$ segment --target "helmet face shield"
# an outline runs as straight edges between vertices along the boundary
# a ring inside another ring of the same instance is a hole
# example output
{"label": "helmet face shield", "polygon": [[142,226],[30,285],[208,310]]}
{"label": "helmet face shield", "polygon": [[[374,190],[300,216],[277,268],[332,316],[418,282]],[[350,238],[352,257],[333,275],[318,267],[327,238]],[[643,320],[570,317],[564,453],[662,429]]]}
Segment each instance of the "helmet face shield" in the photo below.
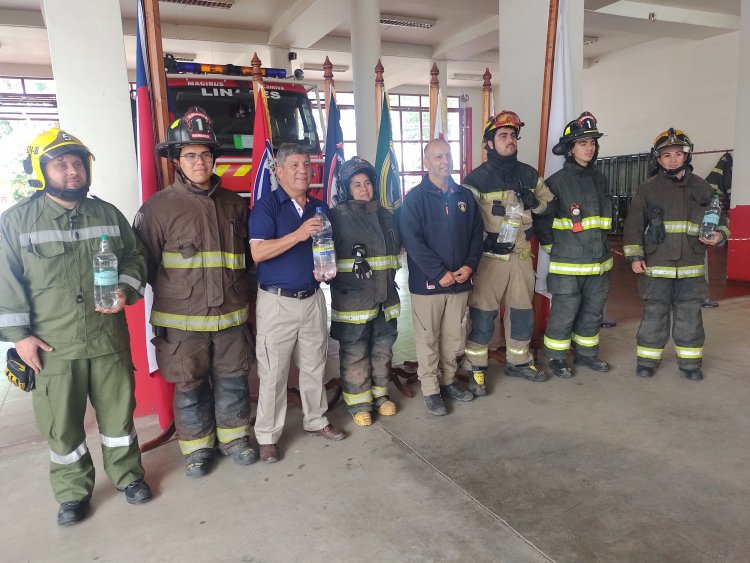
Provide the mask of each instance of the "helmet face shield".
{"label": "helmet face shield", "polygon": [[85,145],[76,137],[58,128],[52,128],[38,135],[27,147],[27,156],[24,162],[24,170],[33,177],[29,181],[29,186],[41,191],[47,188],[47,179],[44,173],[45,165],[50,161],[66,153],[76,153],[80,155],[87,173],[87,184],[86,191],[91,183],[93,155]]}
{"label": "helmet face shield", "polygon": [[516,134],[520,137],[520,130],[525,124],[521,121],[519,117],[515,112],[508,110],[504,110],[489,119],[485,124],[483,132],[483,137],[485,141],[493,140],[496,130],[505,127],[509,127],[516,130]]}

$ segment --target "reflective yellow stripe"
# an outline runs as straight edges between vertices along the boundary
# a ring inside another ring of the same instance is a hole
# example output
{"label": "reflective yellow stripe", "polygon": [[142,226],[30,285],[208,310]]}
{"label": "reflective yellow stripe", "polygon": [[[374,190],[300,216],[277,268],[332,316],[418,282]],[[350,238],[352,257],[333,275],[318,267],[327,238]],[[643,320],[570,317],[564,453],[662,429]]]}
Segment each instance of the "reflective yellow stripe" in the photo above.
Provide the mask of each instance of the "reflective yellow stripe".
{"label": "reflective yellow stripe", "polygon": [[599,342],[599,334],[590,337],[586,337],[572,333],[572,341],[580,346],[587,347],[593,347],[598,346]]}
{"label": "reflective yellow stripe", "polygon": [[699,225],[688,221],[664,221],[665,232],[674,234],[677,233],[686,233],[689,235],[697,235],[699,231]]}
{"label": "reflective yellow stripe", "polygon": [[237,439],[242,438],[246,436],[249,429],[248,425],[232,428],[225,428],[217,427],[216,432],[219,442],[225,444]]}
{"label": "reflective yellow stripe", "polygon": [[463,185],[471,191],[475,198],[483,202],[490,201],[500,200],[504,200],[506,192],[511,190],[505,190],[485,193],[478,190],[474,186]]}
{"label": "reflective yellow stripe", "polygon": [[221,330],[242,324],[246,322],[248,318],[248,307],[229,313],[221,315],[208,315],[204,316],[196,315],[180,315],[161,312],[153,309],[150,318],[152,325],[191,331],[212,331]]}
{"label": "reflective yellow stripe", "polygon": [[646,267],[646,276],[657,278],[666,278],[670,279],[677,278],[681,279],[685,278],[702,277],[705,270],[704,265],[698,265],[694,266],[675,267],[663,266]]}
{"label": "reflective yellow stripe", "polygon": [[[383,270],[392,269],[396,270],[400,268],[401,264],[397,256],[391,255],[386,256],[378,256],[365,258],[372,270]],[[341,272],[353,272],[354,259],[342,259],[336,261],[337,269]]]}
{"label": "reflective yellow stripe", "polygon": [[332,308],[331,313],[332,321],[353,324],[364,324],[376,318],[378,314],[378,309],[355,311],[337,311]]}
{"label": "reflective yellow stripe", "polygon": [[468,356],[484,356],[488,354],[488,347],[485,347],[481,348],[466,348],[465,351],[465,355]]}
{"label": "reflective yellow stripe", "polygon": [[218,176],[222,176],[231,166],[232,165],[223,164],[221,165],[217,165],[216,168],[216,173]]}
{"label": "reflective yellow stripe", "polygon": [[389,321],[396,318],[400,316],[400,304],[396,304],[385,308],[384,311],[385,321]]}
{"label": "reflective yellow stripe", "polygon": [[84,437],[84,441],[75,449],[71,453],[64,455],[59,454],[50,449],[50,458],[51,462],[62,465],[70,465],[78,461],[89,451]]}
{"label": "reflective yellow stripe", "polygon": [[643,247],[639,245],[626,245],[623,247],[624,251],[624,255],[627,257],[638,256],[643,257],[645,256],[645,252]]}
{"label": "reflective yellow stripe", "polygon": [[650,348],[641,346],[637,346],[637,356],[643,358],[659,360],[662,358],[663,348],[659,349],[655,348]]}
{"label": "reflective yellow stripe", "polygon": [[562,351],[566,351],[570,348],[571,340],[556,340],[544,335],[544,346],[552,350]]}
{"label": "reflective yellow stripe", "polygon": [[549,271],[550,273],[567,275],[600,275],[612,269],[613,265],[613,259],[611,258],[602,263],[576,264],[572,263],[550,262]]}
{"label": "reflective yellow stripe", "polygon": [[246,267],[245,262],[245,255],[218,251],[212,251],[208,252],[198,252],[193,256],[186,258],[179,253],[171,252],[162,252],[162,265],[166,268],[178,268],[182,269],[193,268],[219,268],[224,267],[230,269],[243,269]]}
{"label": "reflective yellow stripe", "polygon": [[385,387],[372,386],[372,393],[374,398],[376,399],[388,395],[388,389]]}
{"label": "reflective yellow stripe", "polygon": [[549,254],[552,250],[552,244],[548,244],[550,245],[542,245],[542,249],[543,247]]}
{"label": "reflective yellow stripe", "polygon": [[[510,259],[511,253],[503,255],[495,254],[491,252],[483,252],[482,255],[488,257],[502,260],[507,261]],[[523,260],[527,259],[533,255],[531,249],[525,248],[527,249],[522,249],[515,253],[519,259]]]}
{"label": "reflective yellow stripe", "polygon": [[188,455],[202,449],[213,448],[215,441],[215,433],[211,432],[208,436],[194,440],[178,440],[180,449],[183,455]]}
{"label": "reflective yellow stripe", "polygon": [[521,356],[526,355],[528,352],[528,346],[526,346],[521,348],[517,348],[507,347],[506,351],[510,354]]}
{"label": "reflective yellow stripe", "polygon": [[[610,230],[612,225],[612,220],[610,217],[590,216],[591,217],[586,217],[581,220],[581,225],[584,230],[597,229]],[[569,218],[555,218],[553,222],[553,229],[560,230],[573,230],[573,221]]]}
{"label": "reflective yellow stripe", "polygon": [[357,394],[342,393],[344,400],[347,405],[353,405],[371,403],[373,400],[373,395],[372,390],[368,390],[364,392]]}
{"label": "reflective yellow stripe", "polygon": [[722,175],[724,174],[724,171],[722,169],[715,167],[711,171]]}
{"label": "reflective yellow stripe", "polygon": [[679,358],[688,359],[695,359],[702,358],[703,347],[694,348],[677,346],[675,345],[676,354]]}
{"label": "reflective yellow stripe", "polygon": [[100,439],[102,444],[106,447],[128,447],[135,441],[136,435],[135,429],[133,429],[128,435],[115,437],[111,437],[103,435],[104,434],[100,435]]}

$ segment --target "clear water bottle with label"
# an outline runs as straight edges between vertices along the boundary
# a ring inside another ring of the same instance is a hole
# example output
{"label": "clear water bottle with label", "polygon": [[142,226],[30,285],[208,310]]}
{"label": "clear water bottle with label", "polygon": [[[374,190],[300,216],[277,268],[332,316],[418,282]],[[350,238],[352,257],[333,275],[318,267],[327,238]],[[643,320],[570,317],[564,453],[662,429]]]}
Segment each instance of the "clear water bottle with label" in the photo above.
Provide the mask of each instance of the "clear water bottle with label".
{"label": "clear water bottle with label", "polygon": [[312,235],[314,266],[314,272],[317,277],[324,280],[329,280],[334,278],[337,272],[336,261],[336,257],[332,235],[332,227],[330,222],[324,213],[321,207],[316,207],[316,216],[321,219],[323,226],[323,230],[315,235]]}
{"label": "clear water bottle with label", "polygon": [[506,204],[504,220],[498,238],[498,243],[515,244],[521,224],[523,209],[523,205],[514,192],[509,192]]}
{"label": "clear water bottle with label", "polygon": [[720,196],[717,194],[713,194],[711,201],[705,212],[700,229],[699,237],[704,238],[711,238],[712,233],[716,231],[720,220],[721,210]]}
{"label": "clear water bottle with label", "polygon": [[114,253],[110,252],[109,239],[108,235],[100,235],[100,250],[94,256],[93,261],[94,283],[94,298],[96,307],[107,308],[111,308],[117,303],[118,277],[118,260]]}

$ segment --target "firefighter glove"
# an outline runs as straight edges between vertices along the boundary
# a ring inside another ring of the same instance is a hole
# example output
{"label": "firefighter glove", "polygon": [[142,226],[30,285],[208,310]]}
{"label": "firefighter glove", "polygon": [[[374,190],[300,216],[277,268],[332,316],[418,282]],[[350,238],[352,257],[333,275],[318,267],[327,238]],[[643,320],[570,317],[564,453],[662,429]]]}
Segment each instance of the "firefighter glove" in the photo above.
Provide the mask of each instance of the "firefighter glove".
{"label": "firefighter glove", "polygon": [[366,248],[364,244],[360,243],[355,243],[352,248],[352,252],[354,256],[353,272],[356,278],[361,280],[364,279],[369,279],[372,275],[372,270],[370,265],[365,258],[366,256]]}
{"label": "firefighter glove", "polygon": [[23,361],[18,354],[15,348],[10,348],[7,352],[5,374],[12,384],[24,391],[28,392],[35,388],[35,371]]}
{"label": "firefighter glove", "polygon": [[520,188],[515,191],[516,195],[523,204],[525,209],[532,209],[538,206],[539,203],[532,189]]}
{"label": "firefighter glove", "polygon": [[658,206],[649,206],[647,212],[649,221],[648,226],[646,231],[646,235],[651,242],[658,245],[664,241],[666,237],[666,232],[663,220],[663,209]]}

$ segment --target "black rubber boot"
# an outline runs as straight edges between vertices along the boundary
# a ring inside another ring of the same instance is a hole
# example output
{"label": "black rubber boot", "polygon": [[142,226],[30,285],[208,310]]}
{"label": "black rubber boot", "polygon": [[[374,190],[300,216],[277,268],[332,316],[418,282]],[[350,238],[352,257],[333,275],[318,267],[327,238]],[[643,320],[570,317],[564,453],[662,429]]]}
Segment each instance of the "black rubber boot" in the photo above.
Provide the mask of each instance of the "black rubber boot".
{"label": "black rubber boot", "polygon": [[470,391],[465,390],[459,387],[455,382],[445,386],[440,386],[441,394],[442,396],[456,400],[460,402],[467,402],[473,400],[474,396]]}
{"label": "black rubber boot", "polygon": [[432,395],[428,395],[424,397],[426,408],[428,413],[432,415],[439,416],[447,415],[447,410],[440,393]]}
{"label": "black rubber boot", "polygon": [[257,455],[254,449],[248,444],[246,440],[242,440],[235,443],[228,447],[224,453],[232,458],[234,462],[240,465],[249,465],[255,463],[258,459]]}
{"label": "black rubber boot", "polygon": [[576,363],[587,367],[595,371],[602,372],[606,372],[610,371],[610,365],[606,362],[600,359],[596,356],[588,356],[576,355],[574,361]]}
{"label": "black rubber boot", "polygon": [[89,501],[85,500],[78,500],[76,501],[68,501],[61,503],[58,511],[57,520],[57,524],[61,526],[68,526],[76,524],[85,519],[89,511]]}
{"label": "black rubber boot", "polygon": [[186,467],[185,472],[185,476],[193,478],[197,478],[205,476],[209,471],[211,467],[211,463],[214,457],[214,450],[210,449],[201,449],[185,456]]}
{"label": "black rubber boot", "polygon": [[124,491],[126,499],[129,504],[137,505],[145,503],[151,500],[153,496],[149,486],[143,479],[137,479],[125,487]]}
{"label": "black rubber boot", "polygon": [[536,368],[533,362],[527,362],[529,363],[516,365],[507,363],[504,371],[506,375],[514,377],[522,377],[530,381],[539,382],[543,382],[547,380],[547,376],[545,372]]}
{"label": "black rubber boot", "polygon": [[572,371],[564,359],[550,359],[549,366],[554,376],[562,378],[569,378],[573,377]]}
{"label": "black rubber boot", "polygon": [[468,385],[469,383],[469,391],[475,396],[486,396],[488,393],[485,381],[486,372],[483,369],[469,372]]}
{"label": "black rubber boot", "polygon": [[685,377],[689,380],[696,381],[700,381],[704,379],[702,371],[700,367],[689,367],[691,368],[685,367],[679,367],[680,370]]}
{"label": "black rubber boot", "polygon": [[655,371],[653,367],[641,365],[638,365],[636,369],[636,375],[640,377],[649,378],[653,377]]}

